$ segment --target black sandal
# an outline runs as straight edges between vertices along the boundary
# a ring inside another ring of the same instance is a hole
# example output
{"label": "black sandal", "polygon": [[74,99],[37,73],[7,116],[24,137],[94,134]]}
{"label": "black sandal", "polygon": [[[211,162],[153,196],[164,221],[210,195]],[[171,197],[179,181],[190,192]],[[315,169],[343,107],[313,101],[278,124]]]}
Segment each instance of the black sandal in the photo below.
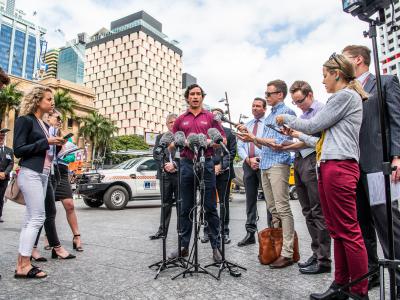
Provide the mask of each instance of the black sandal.
{"label": "black sandal", "polygon": [[45,257],[41,257],[35,258],[32,256],[30,258],[31,262],[33,260],[37,262],[47,262],[47,259]]}
{"label": "black sandal", "polygon": [[61,248],[61,244],[60,246],[53,247],[52,252],[52,258],[55,259],[57,258],[66,260],[68,259],[72,259],[76,258],[76,256],[69,253],[68,252],[68,256],[64,257],[61,256],[57,254],[56,250],[57,248]]}
{"label": "black sandal", "polygon": [[[31,262],[33,260],[37,262],[47,262],[47,259],[46,258],[41,256],[37,258],[36,258],[32,256],[30,258]],[[35,249],[37,249],[37,246],[32,247]]]}
{"label": "black sandal", "polygon": [[36,275],[44,271],[42,271],[42,270],[37,267],[32,267],[28,272],[27,274],[20,274],[16,273],[14,274],[14,278],[19,279],[42,279],[46,277],[48,277],[47,276],[46,272],[44,276],[38,276]]}
{"label": "black sandal", "polygon": [[80,235],[81,234],[76,234],[75,236],[74,234],[73,241],[73,249],[79,252],[83,252],[84,251],[82,247],[81,246],[77,246],[77,245],[74,240],[75,237],[79,237]]}

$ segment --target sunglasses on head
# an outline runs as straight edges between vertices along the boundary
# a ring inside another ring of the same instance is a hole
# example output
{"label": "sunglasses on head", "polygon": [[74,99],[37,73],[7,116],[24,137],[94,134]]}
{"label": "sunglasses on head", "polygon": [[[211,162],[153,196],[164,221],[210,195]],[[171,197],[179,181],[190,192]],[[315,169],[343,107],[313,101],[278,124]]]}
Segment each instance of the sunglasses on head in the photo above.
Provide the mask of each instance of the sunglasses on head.
{"label": "sunglasses on head", "polygon": [[335,51],[329,58],[329,60],[333,60],[332,59],[337,63],[339,70],[341,67],[341,65],[339,61],[340,60]]}

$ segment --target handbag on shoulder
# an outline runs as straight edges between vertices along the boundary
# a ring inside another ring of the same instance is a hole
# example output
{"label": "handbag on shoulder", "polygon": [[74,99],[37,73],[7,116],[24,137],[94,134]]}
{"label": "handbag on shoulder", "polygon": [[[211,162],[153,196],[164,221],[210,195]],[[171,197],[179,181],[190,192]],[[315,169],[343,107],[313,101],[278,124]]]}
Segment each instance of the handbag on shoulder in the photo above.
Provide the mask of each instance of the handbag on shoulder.
{"label": "handbag on shoulder", "polygon": [[5,197],[5,199],[9,200],[21,205],[25,205],[25,201],[22,193],[18,185],[17,180],[17,176],[13,176],[8,185],[6,189],[4,197]]}
{"label": "handbag on shoulder", "polygon": [[[258,233],[259,249],[259,253],[258,257],[261,264],[267,265],[273,262],[280,256],[282,248],[283,240],[282,228],[266,228]],[[293,261],[297,263],[300,259],[297,233],[295,231],[294,235],[293,256]]]}

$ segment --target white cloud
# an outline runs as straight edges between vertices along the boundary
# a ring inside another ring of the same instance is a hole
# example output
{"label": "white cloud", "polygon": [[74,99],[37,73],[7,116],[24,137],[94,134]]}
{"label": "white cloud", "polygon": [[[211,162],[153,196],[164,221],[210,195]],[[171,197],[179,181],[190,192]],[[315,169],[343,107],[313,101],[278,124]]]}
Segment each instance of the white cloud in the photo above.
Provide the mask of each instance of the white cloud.
{"label": "white cloud", "polygon": [[[322,65],[332,52],[339,52],[346,44],[361,44],[370,45],[370,41],[363,37],[362,33],[368,25],[342,12],[341,1],[295,0],[277,1],[253,0],[246,1],[234,0],[207,0],[201,1],[173,0],[97,1],[93,0],[67,1],[43,0],[39,1],[17,0],[16,6],[30,14],[37,10],[40,24],[48,30],[47,39],[50,47],[63,46],[63,41],[54,31],[60,27],[66,34],[67,39],[72,39],[80,32],[93,33],[102,27],[109,28],[110,22],[143,9],[162,23],[164,32],[171,38],[180,41],[179,47],[183,50],[184,71],[198,78],[198,82],[203,85],[208,95],[205,101],[212,105],[222,105],[217,103],[227,90],[230,100],[232,113],[236,121],[240,113],[250,114],[251,100],[257,96],[263,96],[267,81],[279,78],[285,80],[289,85],[295,80],[300,79],[309,81],[313,88],[317,98],[325,102],[328,96],[325,92],[322,83]],[[288,98],[285,103],[291,103]]]}

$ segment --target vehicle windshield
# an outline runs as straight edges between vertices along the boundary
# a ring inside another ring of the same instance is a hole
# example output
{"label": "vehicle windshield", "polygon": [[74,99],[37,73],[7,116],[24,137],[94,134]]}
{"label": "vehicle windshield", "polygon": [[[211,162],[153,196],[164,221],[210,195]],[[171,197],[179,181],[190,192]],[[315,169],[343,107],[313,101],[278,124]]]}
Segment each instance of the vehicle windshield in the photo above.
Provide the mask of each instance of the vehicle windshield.
{"label": "vehicle windshield", "polygon": [[139,158],[135,158],[123,162],[111,168],[112,169],[129,169],[131,168],[138,163],[140,159]]}

